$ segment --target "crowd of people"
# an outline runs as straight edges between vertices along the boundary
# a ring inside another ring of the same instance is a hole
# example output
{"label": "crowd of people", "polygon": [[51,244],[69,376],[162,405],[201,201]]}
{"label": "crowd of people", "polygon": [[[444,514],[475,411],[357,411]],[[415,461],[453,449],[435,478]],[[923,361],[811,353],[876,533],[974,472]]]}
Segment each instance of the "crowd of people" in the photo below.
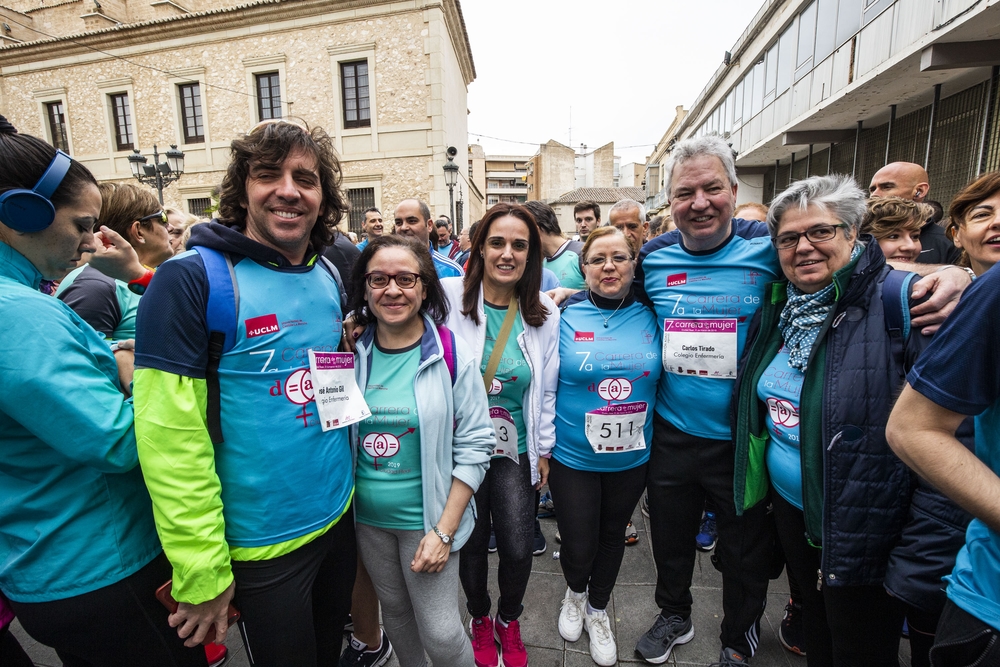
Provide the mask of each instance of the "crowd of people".
{"label": "crowd of people", "polygon": [[[133,185],[100,184],[79,162],[0,118],[0,358],[6,386],[0,411],[0,663],[32,664],[8,629],[13,619],[68,666],[221,664],[227,632],[236,625],[251,665],[378,667],[395,655],[401,666],[527,667],[532,627],[520,627],[536,544],[538,495],[547,486],[554,504],[566,590],[559,609],[539,610],[569,643],[586,636],[596,665],[616,665],[620,651],[607,610],[629,540],[627,524],[640,501],[648,511],[659,613],[633,649],[643,661],[660,665],[693,636],[691,576],[707,519],[723,589],[718,667],[752,664],[770,581],[786,573],[791,593],[779,639],[813,665],[896,666],[900,633],[907,627],[913,666],[1000,665],[1000,337],[992,306],[1000,299],[1000,173],[982,175],[953,198],[946,222],[928,202],[929,178],[919,165],[894,162],[876,173],[867,194],[849,176],[814,176],[791,184],[769,203],[736,207],[738,185],[733,150],[716,135],[677,142],[666,166],[670,216],[649,220],[641,202],[620,201],[602,218],[599,204],[583,201],[575,209],[576,238],[566,238],[555,212],[542,202],[496,204],[460,234],[417,197],[397,202],[390,224],[375,207],[366,211],[359,245],[336,229],[349,207],[332,141],[323,130],[294,120],[263,121],[233,141],[215,219],[203,224]],[[495,550],[499,598],[490,598],[489,553]]]}

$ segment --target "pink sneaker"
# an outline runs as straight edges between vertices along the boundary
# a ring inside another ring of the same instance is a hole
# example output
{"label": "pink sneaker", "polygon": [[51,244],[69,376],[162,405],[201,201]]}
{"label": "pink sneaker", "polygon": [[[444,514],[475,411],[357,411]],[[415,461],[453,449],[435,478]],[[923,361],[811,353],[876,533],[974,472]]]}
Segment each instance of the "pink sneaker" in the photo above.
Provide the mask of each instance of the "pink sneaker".
{"label": "pink sneaker", "polygon": [[499,667],[499,658],[494,637],[494,621],[489,615],[482,617],[470,619],[470,627],[474,657],[476,667]]}
{"label": "pink sneaker", "polygon": [[496,636],[500,643],[504,667],[528,667],[528,658],[525,647],[522,641],[518,621],[513,619],[505,628],[498,619],[495,625]]}

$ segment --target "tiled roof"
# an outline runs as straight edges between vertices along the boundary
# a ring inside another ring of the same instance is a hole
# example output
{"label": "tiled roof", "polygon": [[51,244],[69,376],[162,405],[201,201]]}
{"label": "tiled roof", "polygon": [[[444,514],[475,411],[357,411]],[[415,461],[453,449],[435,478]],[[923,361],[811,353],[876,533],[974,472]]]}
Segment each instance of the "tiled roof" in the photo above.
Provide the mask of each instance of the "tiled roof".
{"label": "tiled roof", "polygon": [[632,199],[639,202],[645,202],[646,198],[645,189],[637,187],[626,187],[622,188],[604,187],[599,188],[593,187],[576,189],[566,193],[552,201],[548,202],[550,205],[575,203],[586,200],[602,203],[614,203],[623,199]]}

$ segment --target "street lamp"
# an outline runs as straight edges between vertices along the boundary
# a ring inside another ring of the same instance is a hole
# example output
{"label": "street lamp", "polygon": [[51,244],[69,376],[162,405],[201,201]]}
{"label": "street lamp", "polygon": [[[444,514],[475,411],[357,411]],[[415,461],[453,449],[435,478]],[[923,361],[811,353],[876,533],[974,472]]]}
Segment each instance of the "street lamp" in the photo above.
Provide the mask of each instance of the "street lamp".
{"label": "street lamp", "polygon": [[132,154],[127,157],[133,176],[140,182],[155,188],[158,192],[159,202],[163,206],[163,188],[174,182],[184,173],[184,153],[178,149],[176,145],[171,145],[170,149],[165,154],[166,161],[162,163],[159,162],[160,155],[157,147],[154,143],[153,150],[153,165],[148,165],[146,157],[141,154],[139,149],[135,148]]}
{"label": "street lamp", "polygon": [[454,147],[448,147],[446,151],[447,161],[442,167],[445,173],[445,180],[449,190],[450,218],[453,222],[455,220],[454,199],[454,187],[456,183],[459,169],[458,165],[454,163],[453,159],[457,154],[458,150]]}

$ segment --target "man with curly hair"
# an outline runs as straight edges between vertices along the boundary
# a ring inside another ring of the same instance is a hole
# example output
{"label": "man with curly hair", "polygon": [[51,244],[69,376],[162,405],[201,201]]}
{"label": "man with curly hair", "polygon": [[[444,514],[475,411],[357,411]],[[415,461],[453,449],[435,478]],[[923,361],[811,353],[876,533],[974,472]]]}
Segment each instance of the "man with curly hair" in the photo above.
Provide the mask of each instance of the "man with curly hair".
{"label": "man with curly hair", "polygon": [[191,250],[162,265],[141,302],[136,325],[135,428],[144,476],[152,499],[158,533],[173,569],[172,592],[179,605],[168,621],[191,646],[203,640],[213,625],[219,642],[226,634],[229,601],[243,614],[239,626],[253,665],[335,665],[340,655],[341,629],[348,616],[356,567],[352,461],[346,429],[322,430],[314,400],[308,350],[335,351],[342,336],[342,282],[335,268],[317,254],[334,239],[334,227],[348,207],[341,185],[341,169],[328,134],[319,129],[280,119],[260,124],[231,143],[231,161],[222,184],[218,219],[193,228]]}

